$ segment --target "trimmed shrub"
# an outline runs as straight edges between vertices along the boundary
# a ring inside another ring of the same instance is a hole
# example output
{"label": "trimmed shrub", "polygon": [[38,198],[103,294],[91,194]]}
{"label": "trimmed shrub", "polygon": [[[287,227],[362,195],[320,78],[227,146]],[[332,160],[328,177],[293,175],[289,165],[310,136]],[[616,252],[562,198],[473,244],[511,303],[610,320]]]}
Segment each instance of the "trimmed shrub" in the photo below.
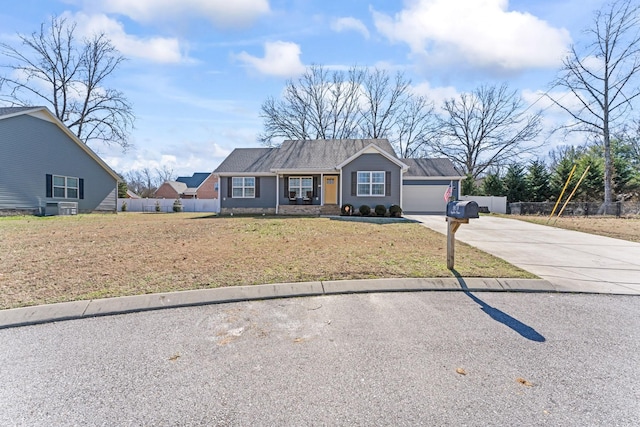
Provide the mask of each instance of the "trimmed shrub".
{"label": "trimmed shrub", "polygon": [[392,217],[401,217],[402,213],[402,210],[400,206],[396,205],[391,205],[389,208],[389,212]]}
{"label": "trimmed shrub", "polygon": [[161,211],[161,207],[159,201],[156,201],[155,206],[155,210],[156,212],[160,212]]}
{"label": "trimmed shrub", "polygon": [[387,211],[386,207],[384,205],[378,204],[380,205],[376,205],[374,210],[376,215],[379,216],[385,216],[385,215]]}
{"label": "trimmed shrub", "polygon": [[362,216],[366,216],[370,215],[371,211],[371,208],[367,205],[362,205],[359,207],[359,211]]}
{"label": "trimmed shrub", "polygon": [[354,209],[353,205],[349,204],[346,204],[342,206],[341,211],[341,215],[350,216],[348,215],[353,215],[354,211]]}
{"label": "trimmed shrub", "polygon": [[127,211],[127,205],[126,201],[123,201],[121,208],[122,213],[123,212]]}
{"label": "trimmed shrub", "polygon": [[181,201],[182,200],[176,199],[173,204],[173,211],[176,212],[182,212],[183,207]]}

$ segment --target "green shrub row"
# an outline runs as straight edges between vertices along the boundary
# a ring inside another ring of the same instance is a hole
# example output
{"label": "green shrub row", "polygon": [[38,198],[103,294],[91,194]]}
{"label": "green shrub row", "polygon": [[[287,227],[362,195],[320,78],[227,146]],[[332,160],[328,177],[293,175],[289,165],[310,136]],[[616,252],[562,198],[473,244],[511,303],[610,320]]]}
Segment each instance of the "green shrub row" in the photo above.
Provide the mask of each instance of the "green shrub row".
{"label": "green shrub row", "polygon": [[[390,206],[388,210],[385,205],[379,204],[374,207],[373,212],[374,216],[387,216],[388,211],[388,216],[395,217],[401,217],[402,211],[401,207],[395,204]],[[361,205],[356,212],[354,205],[348,204],[344,204],[341,209],[341,214],[347,216],[351,215],[368,216],[372,215],[372,211],[371,207],[365,204]]]}

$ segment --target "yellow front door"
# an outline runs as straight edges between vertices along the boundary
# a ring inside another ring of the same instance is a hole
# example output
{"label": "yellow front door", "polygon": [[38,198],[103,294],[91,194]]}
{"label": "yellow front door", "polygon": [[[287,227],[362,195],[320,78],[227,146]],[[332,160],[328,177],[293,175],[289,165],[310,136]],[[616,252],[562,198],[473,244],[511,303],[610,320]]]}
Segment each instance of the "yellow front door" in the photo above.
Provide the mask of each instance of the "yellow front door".
{"label": "yellow front door", "polygon": [[337,204],[338,188],[338,176],[324,176],[324,204]]}

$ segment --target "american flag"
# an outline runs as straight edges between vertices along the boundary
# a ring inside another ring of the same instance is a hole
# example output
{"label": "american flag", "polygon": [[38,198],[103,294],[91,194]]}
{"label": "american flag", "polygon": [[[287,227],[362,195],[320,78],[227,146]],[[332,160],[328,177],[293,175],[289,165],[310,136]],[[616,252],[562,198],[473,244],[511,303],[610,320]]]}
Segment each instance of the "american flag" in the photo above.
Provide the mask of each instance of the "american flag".
{"label": "american flag", "polygon": [[449,202],[449,200],[453,192],[453,181],[451,181],[447,189],[444,194],[444,198],[445,202]]}

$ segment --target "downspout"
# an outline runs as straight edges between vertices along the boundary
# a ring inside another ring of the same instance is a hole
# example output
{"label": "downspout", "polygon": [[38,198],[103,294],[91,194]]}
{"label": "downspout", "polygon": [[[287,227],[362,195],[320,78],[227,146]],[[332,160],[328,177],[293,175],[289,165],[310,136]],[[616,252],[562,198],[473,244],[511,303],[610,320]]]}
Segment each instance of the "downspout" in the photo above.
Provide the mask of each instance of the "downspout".
{"label": "downspout", "polygon": [[279,180],[280,176],[277,172],[276,174],[276,201],[275,214],[278,215],[279,211]]}

